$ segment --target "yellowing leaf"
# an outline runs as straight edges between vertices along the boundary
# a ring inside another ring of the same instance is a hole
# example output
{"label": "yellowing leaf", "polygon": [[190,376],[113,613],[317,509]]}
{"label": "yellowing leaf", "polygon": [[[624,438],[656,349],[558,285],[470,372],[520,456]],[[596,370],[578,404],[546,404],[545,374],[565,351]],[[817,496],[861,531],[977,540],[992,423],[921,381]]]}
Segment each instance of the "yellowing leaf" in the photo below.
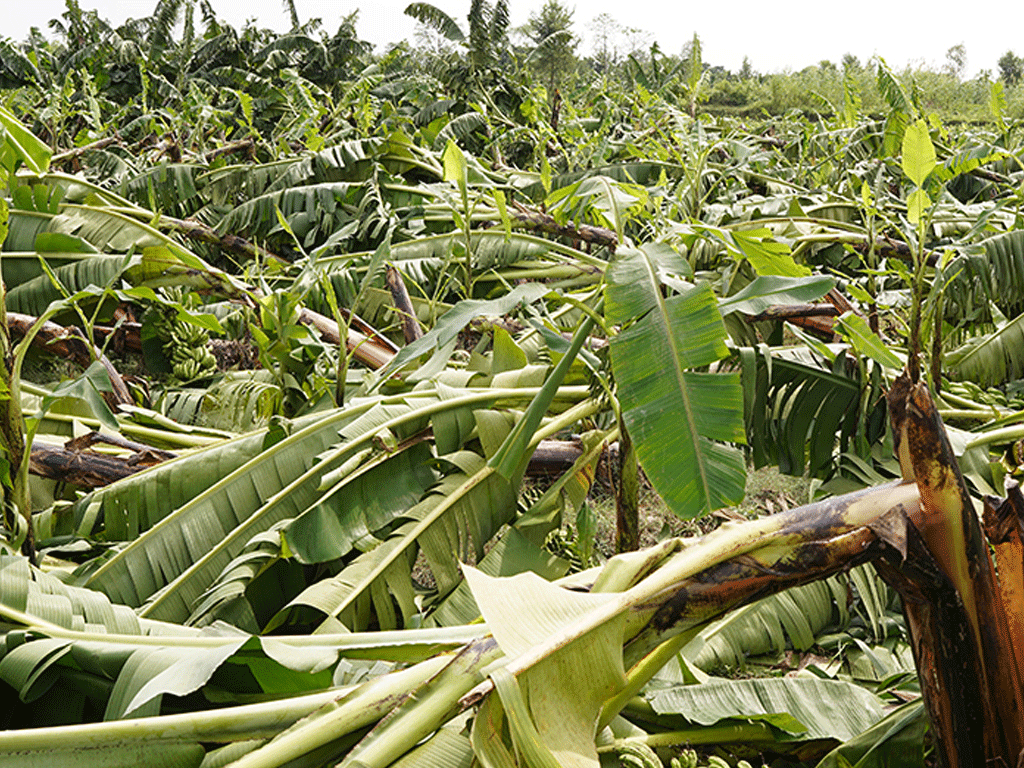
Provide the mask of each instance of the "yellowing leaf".
{"label": "yellowing leaf", "polygon": [[449,139],[442,156],[444,172],[444,180],[455,183],[463,192],[466,188],[468,167],[466,157],[454,141]]}
{"label": "yellowing leaf", "polygon": [[936,155],[925,120],[921,119],[908,126],[904,134],[902,145],[902,169],[906,175],[916,186],[920,187],[936,165]]}
{"label": "yellowing leaf", "polygon": [[[625,685],[622,650],[625,613],[620,613],[573,640],[557,647],[519,675],[518,681],[527,701],[533,728],[520,724],[519,734],[535,731],[546,750],[538,750],[538,756],[549,750],[564,768],[597,768],[598,762],[594,741],[602,704]],[[588,614],[616,598],[612,595],[578,594],[555,586],[530,572],[507,578],[492,578],[468,566],[464,566],[464,574],[489,628],[507,656],[520,657],[577,623],[585,621]],[[474,725],[474,738],[500,739],[499,732],[483,734],[480,729],[494,728],[500,718],[480,718]],[[501,695],[502,702],[509,706],[506,695]]]}
{"label": "yellowing leaf", "polygon": [[759,275],[770,275],[790,277],[810,277],[811,271],[808,267],[795,263],[789,245],[773,239],[767,227],[758,229],[732,232],[732,237],[739,249],[746,257]]}

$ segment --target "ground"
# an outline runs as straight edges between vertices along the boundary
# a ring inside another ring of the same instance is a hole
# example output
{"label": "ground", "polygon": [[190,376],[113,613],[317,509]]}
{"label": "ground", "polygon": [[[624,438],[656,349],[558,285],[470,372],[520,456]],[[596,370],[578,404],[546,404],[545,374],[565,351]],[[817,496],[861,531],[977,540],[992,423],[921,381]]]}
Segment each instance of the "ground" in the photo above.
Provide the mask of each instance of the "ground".
{"label": "ground", "polygon": [[[672,514],[663,501],[646,481],[642,483],[640,497],[640,548],[648,547],[670,536],[698,536],[711,530],[723,520],[741,516],[747,518],[773,513],[811,502],[811,486],[808,479],[781,474],[774,466],[749,471],[744,501],[735,508],[722,510],[699,520],[684,521]],[[614,496],[604,488],[596,485],[588,501],[597,521],[596,549],[602,559],[615,554],[616,515]]]}

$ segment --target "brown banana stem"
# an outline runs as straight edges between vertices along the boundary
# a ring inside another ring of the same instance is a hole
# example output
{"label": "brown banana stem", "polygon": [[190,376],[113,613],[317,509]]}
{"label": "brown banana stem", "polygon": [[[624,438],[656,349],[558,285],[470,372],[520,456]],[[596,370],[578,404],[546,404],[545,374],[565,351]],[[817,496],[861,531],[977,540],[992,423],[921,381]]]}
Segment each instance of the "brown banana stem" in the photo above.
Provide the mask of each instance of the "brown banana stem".
{"label": "brown banana stem", "polygon": [[[905,372],[894,384],[889,396],[890,412],[898,456],[904,476],[915,479],[920,492],[923,515],[918,528],[923,545],[957,593],[964,619],[955,620],[956,612],[938,585],[939,580],[921,572],[920,563],[911,563],[905,568],[920,595],[907,588],[908,619],[913,616],[915,601],[928,603],[931,590],[935,590],[935,605],[920,607],[920,617],[910,619],[912,637],[920,659],[918,670],[929,670],[928,664],[957,679],[966,667],[978,678],[978,696],[969,702],[957,691],[955,702],[937,686],[929,710],[936,728],[952,728],[954,741],[944,747],[951,765],[967,749],[959,740],[973,738],[973,727],[952,725],[958,716],[943,710],[966,707],[981,713],[986,760],[1014,764],[1024,747],[1024,686],[1019,647],[1001,598],[989,548],[969,493],[935,405],[924,382],[912,383],[912,377]],[[969,625],[970,633],[950,628]],[[1019,615],[1023,607],[1016,604],[1011,610]]]}
{"label": "brown banana stem", "polygon": [[[119,404],[134,405],[135,401],[119,373],[110,361],[94,346],[87,341],[82,333],[76,327],[65,327],[47,320],[32,339],[32,345],[45,351],[70,359],[83,368],[88,367],[94,359],[99,360],[109,375],[112,391],[103,395],[114,410]],[[13,334],[22,337],[27,334],[38,318],[18,313],[7,312],[7,324]]]}
{"label": "brown banana stem", "polygon": [[406,344],[410,343],[423,336],[410,296],[400,273],[393,265],[389,265],[386,270],[385,281],[391,294],[394,305],[401,318],[403,334]]}

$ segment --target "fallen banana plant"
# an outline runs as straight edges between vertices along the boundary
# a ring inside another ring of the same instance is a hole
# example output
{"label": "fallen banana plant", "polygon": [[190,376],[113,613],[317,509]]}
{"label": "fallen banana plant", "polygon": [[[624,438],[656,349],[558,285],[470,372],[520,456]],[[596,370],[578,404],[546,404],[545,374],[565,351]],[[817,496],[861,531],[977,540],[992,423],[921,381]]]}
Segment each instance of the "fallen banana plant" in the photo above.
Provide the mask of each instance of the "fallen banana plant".
{"label": "fallen banana plant", "polygon": [[[9,635],[0,675],[25,695],[40,696],[91,654],[100,653],[114,679],[108,712],[167,693],[205,691],[222,665],[249,664],[255,652],[296,668],[335,669],[322,692],[296,691],[279,701],[192,715],[165,714],[132,721],[1,732],[0,758],[6,766],[36,766],[67,757],[72,745],[103,739],[104,749],[75,754],[82,766],[122,763],[152,744],[150,755],[194,765],[217,750],[220,763],[242,768],[282,766],[301,759],[364,768],[421,764],[598,767],[600,751],[685,745],[697,739],[693,727],[648,733],[622,716],[648,724],[635,696],[698,632],[730,610],[795,585],[808,583],[872,561],[902,594],[925,701],[945,766],[978,765],[984,760],[1014,764],[1019,751],[1018,680],[1021,574],[1020,494],[988,502],[987,531],[1007,567],[986,574],[986,543],[926,388],[901,378],[891,392],[894,429],[906,479],[750,521],[731,522],[698,540],[671,539],[649,549],[612,558],[605,566],[550,582],[528,572],[500,579],[465,565],[464,573],[484,622],[449,628],[278,638],[208,634],[160,638],[161,624],[127,613],[138,639],[83,623],[75,614],[120,617],[126,609],[69,586],[70,611],[56,611],[22,588],[26,579],[0,579],[0,605],[5,623],[18,629]],[[410,661],[412,665],[338,689],[355,659]],[[703,736],[727,741],[752,735],[765,750],[777,745],[778,730],[756,722],[745,728],[715,727]],[[184,688],[170,672],[180,669],[182,648],[204,647],[202,662],[188,662],[205,675]],[[813,695],[840,701],[853,695],[841,681],[821,681]],[[169,672],[135,681],[144,662],[128,662],[141,649]],[[865,732],[881,723],[882,707],[864,704],[858,724]],[[980,541],[981,551],[963,546]]]}
{"label": "fallen banana plant", "polygon": [[[698,541],[670,540],[650,549],[613,558],[606,566],[552,584],[531,574],[495,579],[466,566],[467,579],[487,624],[431,631],[432,642],[443,648],[443,633],[475,637],[450,657],[438,656],[324,699],[306,699],[311,705],[304,720],[300,701],[282,700],[277,733],[270,740],[265,724],[256,729],[223,725],[231,710],[220,711],[217,728],[177,715],[151,717],[130,728],[121,723],[63,727],[57,740],[50,729],[0,732],[0,756],[7,765],[40,765],[65,754],[78,733],[85,743],[106,730],[119,734],[111,748],[92,754],[83,765],[99,765],[137,752],[146,732],[169,734],[180,755],[195,755],[200,744],[246,743],[235,766],[277,766],[313,753],[322,761],[344,758],[342,765],[388,766],[414,748],[419,754],[444,746],[454,765],[475,755],[485,765],[507,765],[510,755],[529,746],[526,764],[598,766],[595,738],[619,711],[701,626],[733,607],[790,586],[821,578],[877,556],[887,546],[877,532],[888,520],[919,516],[917,488],[904,482],[867,490],[749,522],[726,525]],[[25,652],[38,642],[40,651],[112,642],[111,650],[129,639],[76,632],[71,642],[66,628],[31,613],[32,601],[21,600],[21,607],[4,610],[5,621],[19,626]],[[316,638],[342,656],[394,658],[394,648],[360,641],[383,633],[356,633],[336,641],[324,635]],[[226,648],[213,662],[223,664],[247,647],[244,634],[216,640]],[[53,667],[48,656],[21,653],[19,657],[35,659],[37,675]],[[470,735],[463,734],[464,716],[480,704]],[[406,630],[391,642],[407,645],[421,630]],[[513,744],[505,742],[504,723],[514,718]],[[154,624],[146,623],[151,636],[139,639],[160,647]],[[240,720],[258,713],[242,707],[235,713]],[[4,593],[0,603],[8,606],[13,598]],[[184,641],[167,638],[168,647]],[[119,675],[132,675],[128,664]]]}

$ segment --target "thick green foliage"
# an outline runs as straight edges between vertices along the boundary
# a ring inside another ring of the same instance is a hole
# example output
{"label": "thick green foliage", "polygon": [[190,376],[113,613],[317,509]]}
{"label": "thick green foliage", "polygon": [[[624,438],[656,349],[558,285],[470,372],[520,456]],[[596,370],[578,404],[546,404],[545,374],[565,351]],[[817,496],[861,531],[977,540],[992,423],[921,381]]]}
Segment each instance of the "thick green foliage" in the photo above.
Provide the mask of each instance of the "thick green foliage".
{"label": "thick green foliage", "polygon": [[[30,439],[53,447],[87,432],[138,474],[78,494],[32,479],[33,532],[44,568],[9,550],[28,534],[9,519],[0,548],[1,764],[39,765],[79,758],[94,766],[138,761],[248,765],[598,765],[606,754],[654,762],[653,745],[737,742],[827,765],[911,765],[922,753],[921,707],[883,711],[915,688],[912,662],[890,594],[868,571],[814,583],[718,617],[714,579],[741,572],[751,581],[818,558],[836,572],[853,556],[842,541],[776,537],[775,518],[729,527],[698,543],[671,539],[588,571],[601,558],[588,497],[605,455],[619,455],[613,482],[623,517],[644,477],[677,517],[694,518],[741,501],[747,467],[770,465],[843,489],[881,482],[891,471],[883,394],[916,327],[931,371],[961,380],[942,407],[966,431],[968,477],[982,490],[1018,468],[1019,456],[988,455],[1022,438],[1012,395],[1023,388],[1020,90],[925,73],[913,83],[882,63],[821,65],[787,76],[730,75],[706,64],[696,35],[684,57],[635,50],[576,65],[570,13],[553,1],[532,22],[533,46],[515,46],[505,0],[472,2],[465,29],[435,6],[416,2],[406,11],[448,41],[373,55],[346,17],[333,35],[291,13],[288,34],[221,23],[206,0],[159,1],[151,18],[115,29],[69,0],[55,37],[0,45],[6,94],[0,150],[8,228],[2,263],[7,309],[81,328],[87,360],[141,345],[147,382],[111,412],[105,367],[57,387],[26,383],[19,397]],[[730,681],[706,675],[774,653],[809,654],[806,677]],[[540,486],[522,480],[552,439],[572,457]],[[947,128],[933,114],[936,99],[961,115],[992,115],[987,127]],[[27,469],[7,446],[0,472],[28,480]],[[658,614],[674,589],[696,595]],[[552,553],[554,537],[568,543],[572,564]],[[28,355],[28,340],[13,350],[13,375]],[[723,115],[732,109],[758,113],[747,121]]]}

